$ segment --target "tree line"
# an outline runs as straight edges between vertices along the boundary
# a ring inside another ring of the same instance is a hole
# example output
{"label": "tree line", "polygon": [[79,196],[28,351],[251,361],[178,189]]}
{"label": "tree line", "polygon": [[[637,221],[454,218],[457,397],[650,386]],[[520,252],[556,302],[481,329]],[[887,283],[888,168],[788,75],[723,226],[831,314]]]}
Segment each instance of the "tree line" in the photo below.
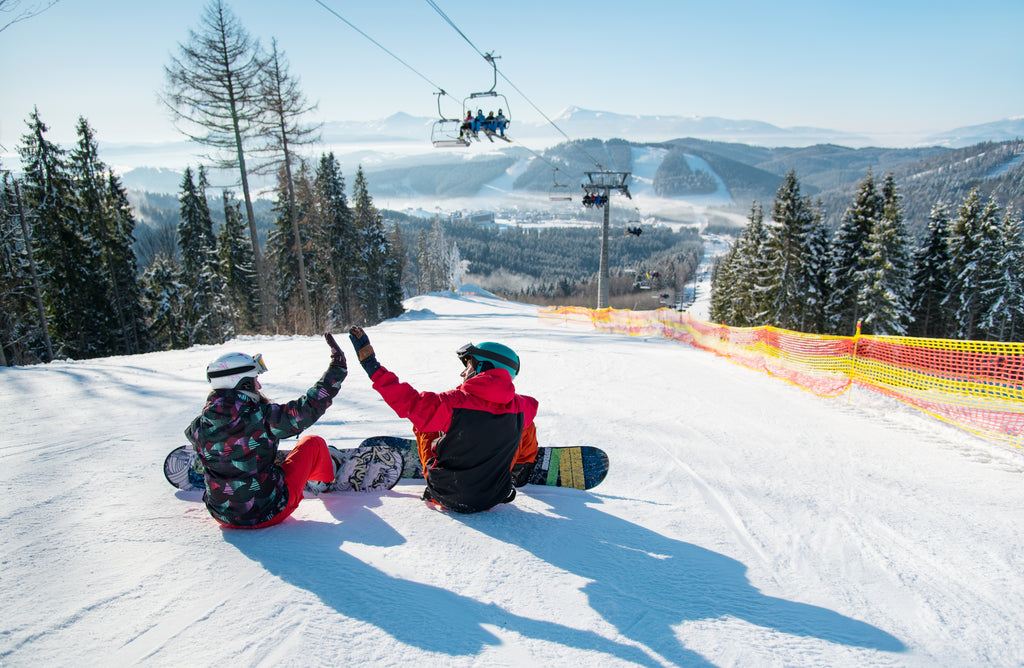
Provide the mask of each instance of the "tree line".
{"label": "tree line", "polygon": [[986,201],[977,188],[972,189],[954,212],[941,199],[932,208],[926,235],[917,241],[907,231],[901,196],[891,171],[879,184],[869,169],[834,233],[830,235],[823,221],[822,204],[802,195],[796,173],[790,170],[779,187],[767,221],[761,204],[753,202],[748,225],[713,269],[710,319],[739,327],[770,325],[808,333],[852,335],[860,322],[863,334],[893,335],[970,340],[1022,341],[1024,332],[1024,221],[1009,208],[1003,211],[993,195]]}
{"label": "tree line", "polygon": [[[5,171],[0,196],[0,295],[4,299],[0,326],[0,365],[132,353],[220,342],[239,332],[311,332],[354,322],[372,324],[401,312],[402,250],[397,234],[388,234],[368,192],[365,176],[357,170],[349,204],[341,171],[333,155],[323,155],[314,167],[297,154],[298,148],[318,141],[320,127],[302,120],[316,106],[308,104],[275,41],[267,51],[250,36],[222,0],[210,0],[196,29],[165,68],[166,84],[160,95],[183,135],[212,150],[204,159],[218,168],[237,170],[242,199],[223,191],[224,221],[218,232],[211,216],[205,167],[186,170],[179,195],[180,214],[173,240],[154,250],[141,273],[132,250],[136,221],[121,182],[99,158],[93,131],[83,117],[78,124],[78,146],[69,154],[46,138],[47,128],[34,110],[19,149],[24,171],[18,180]],[[249,173],[276,174],[275,222],[264,249],[257,232]]]}
{"label": "tree line", "polygon": [[[22,173],[18,179],[4,171],[0,196],[0,365],[33,363],[61,358],[85,358],[180,348],[199,343],[220,343],[239,333],[311,333],[356,322],[373,323],[401,314],[403,249],[396,231],[389,233],[370,196],[361,168],[356,172],[350,205],[339,164],[332,154],[322,155],[314,170],[300,160],[293,195],[282,182],[278,185],[274,224],[266,243],[271,286],[263,292],[257,283],[253,249],[240,203],[229,190],[222,191],[223,223],[215,226],[210,210],[205,167],[186,170],[178,197],[180,206],[173,247],[156,250],[148,266],[139,268],[133,248],[136,219],[121,181],[99,157],[95,135],[84,117],[77,126],[78,142],[70,152],[46,139],[47,127],[34,110],[21,144]],[[300,288],[299,256],[306,271],[305,291]]]}

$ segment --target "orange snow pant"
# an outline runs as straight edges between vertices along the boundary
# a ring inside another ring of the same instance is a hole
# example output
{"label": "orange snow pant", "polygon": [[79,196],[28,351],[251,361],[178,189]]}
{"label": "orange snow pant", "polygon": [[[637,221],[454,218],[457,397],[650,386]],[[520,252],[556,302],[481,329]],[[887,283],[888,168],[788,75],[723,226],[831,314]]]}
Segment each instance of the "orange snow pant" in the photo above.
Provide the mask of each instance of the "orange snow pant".
{"label": "orange snow pant", "polygon": [[[522,463],[535,462],[538,452],[538,444],[535,424],[532,423],[523,430],[520,444],[512,466]],[[441,432],[420,432],[414,428],[413,431],[417,441],[417,447],[423,470],[427,471],[427,461],[434,457],[434,442],[441,436]]]}
{"label": "orange snow pant", "polygon": [[238,527],[221,524],[229,528],[257,529],[271,526],[281,522],[293,513],[303,498],[303,491],[308,480],[331,483],[335,477],[333,460],[330,456],[326,442],[323,438],[315,435],[308,435],[302,437],[287,456],[281,466],[285,473],[285,484],[288,490],[288,502],[284,509],[274,517],[266,522],[250,527]]}

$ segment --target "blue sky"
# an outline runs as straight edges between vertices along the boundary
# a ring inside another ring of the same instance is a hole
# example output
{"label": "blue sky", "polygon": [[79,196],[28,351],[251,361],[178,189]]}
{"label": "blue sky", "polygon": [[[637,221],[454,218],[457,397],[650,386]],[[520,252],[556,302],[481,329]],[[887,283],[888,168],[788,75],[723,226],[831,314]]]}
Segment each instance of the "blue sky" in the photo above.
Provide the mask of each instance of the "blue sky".
{"label": "blue sky", "polygon": [[[569,106],[628,114],[694,115],[761,120],[781,126],[812,126],[879,135],[919,134],[1024,115],[1024,0],[929,1],[907,0],[696,0],[618,0],[520,0],[504,3],[471,3],[435,0],[479,50],[495,52],[501,72],[550,118]],[[72,141],[77,117],[84,114],[102,141],[160,141],[180,138],[157,98],[170,56],[198,25],[205,1],[63,0],[42,15],[0,31],[0,143],[10,152],[19,144],[27,116],[36,105],[56,142]],[[311,0],[236,0],[228,3],[251,34],[266,44],[275,36],[308,98],[319,103],[318,120],[371,120],[402,111],[419,116],[436,116],[435,85],[460,98],[491,86],[491,71],[476,51],[423,0],[322,0],[416,69],[428,83]],[[499,90],[507,94],[514,118],[542,121],[530,105],[499,79]]]}

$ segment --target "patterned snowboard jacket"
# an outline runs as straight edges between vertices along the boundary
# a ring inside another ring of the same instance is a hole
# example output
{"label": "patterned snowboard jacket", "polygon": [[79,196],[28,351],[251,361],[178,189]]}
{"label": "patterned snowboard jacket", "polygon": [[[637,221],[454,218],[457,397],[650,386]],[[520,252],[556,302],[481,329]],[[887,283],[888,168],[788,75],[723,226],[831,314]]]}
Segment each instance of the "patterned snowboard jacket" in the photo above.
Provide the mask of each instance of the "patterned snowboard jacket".
{"label": "patterned snowboard jacket", "polygon": [[434,459],[430,460],[426,471],[427,485],[434,499],[454,511],[468,513],[486,510],[506,500],[513,488],[510,469],[519,448],[524,428],[532,424],[538,410],[537,399],[517,394],[509,374],[506,370],[490,369],[474,376],[455,389],[441,393],[421,392],[400,381],[395,374],[382,367],[371,376],[373,386],[399,417],[408,418],[417,432],[444,432],[434,447]]}
{"label": "patterned snowboard jacket", "polygon": [[316,422],[331,404],[347,374],[345,367],[331,365],[318,382],[301,397],[285,404],[263,403],[254,396],[240,391],[219,389],[212,391],[202,412],[184,432],[194,447],[205,468],[206,491],[203,499],[212,517],[223,524],[242,527],[254,526],[270,520],[284,509],[289,499],[283,470],[274,464],[280,439],[295,436]]}

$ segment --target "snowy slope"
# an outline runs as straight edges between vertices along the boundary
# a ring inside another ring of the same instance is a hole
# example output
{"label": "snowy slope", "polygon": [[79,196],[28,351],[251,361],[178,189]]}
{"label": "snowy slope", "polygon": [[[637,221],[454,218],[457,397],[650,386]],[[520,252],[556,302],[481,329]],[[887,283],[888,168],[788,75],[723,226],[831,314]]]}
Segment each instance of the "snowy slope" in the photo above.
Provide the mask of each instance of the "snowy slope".
{"label": "snowy slope", "polygon": [[[524,363],[517,387],[540,400],[539,434],[543,444],[591,444],[609,451],[613,470],[592,492],[530,487],[512,504],[470,517],[434,510],[418,499],[422,486],[405,482],[386,494],[337,494],[304,501],[291,520],[258,533],[222,530],[210,519],[195,494],[176,492],[162,479],[160,463],[203,402],[205,362],[230,349],[263,353],[270,367],[263,384],[272,398],[289,401],[303,391],[326,367],[329,349],[317,337],[260,337],[180,351],[0,370],[0,401],[8,408],[1,450],[0,666],[102,665],[687,666],[936,666],[1021,665],[1024,598],[1024,452],[973,437],[865,393],[825,400],[674,341],[601,334],[581,326],[542,322],[532,307],[468,294],[414,298],[406,315],[367,330],[383,363],[419,389],[444,390],[456,384],[460,368],[451,351],[466,341],[499,340],[516,348]],[[356,366],[330,411],[310,430],[342,447],[374,434],[407,434]]]}

